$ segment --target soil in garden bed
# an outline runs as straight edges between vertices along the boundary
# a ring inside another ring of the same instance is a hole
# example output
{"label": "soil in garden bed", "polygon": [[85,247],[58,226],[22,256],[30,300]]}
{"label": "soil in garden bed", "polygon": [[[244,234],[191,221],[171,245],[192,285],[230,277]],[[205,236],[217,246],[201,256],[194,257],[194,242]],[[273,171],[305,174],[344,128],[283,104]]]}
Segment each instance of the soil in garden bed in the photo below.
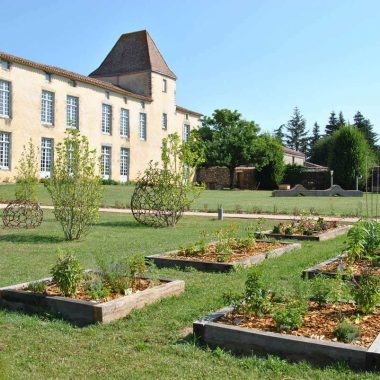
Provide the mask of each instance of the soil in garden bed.
{"label": "soil in garden bed", "polygon": [[[49,282],[45,291],[41,292],[33,292],[35,293],[40,293],[49,296],[59,296],[77,300],[88,301],[98,304],[122,297],[126,296],[125,294],[117,293],[112,293],[106,298],[94,300],[89,294],[83,286],[80,286],[76,294],[69,297],[64,295],[59,288],[54,282]],[[143,279],[136,279],[135,285],[131,289],[132,294],[137,292],[142,291],[155,286],[160,285],[160,283],[154,284],[151,280]],[[26,289],[22,289],[26,291],[33,293],[32,291]]]}
{"label": "soil in garden bed", "polygon": [[362,275],[369,272],[376,276],[380,276],[380,267],[374,267],[369,260],[357,260],[353,263],[349,263],[345,257],[343,257],[329,263],[322,267],[317,270],[323,272],[329,272],[334,273],[338,272],[339,265],[343,269],[349,268],[353,275],[357,276]]}
{"label": "soil in garden bed", "polygon": [[225,255],[216,252],[215,244],[210,244],[208,247],[207,252],[203,254],[201,253],[193,255],[186,255],[179,252],[170,256],[176,258],[183,260],[193,261],[212,262],[218,262],[229,263],[240,260],[250,257],[258,255],[270,250],[276,249],[284,246],[286,244],[274,242],[257,241],[249,248],[244,250],[238,249],[234,249],[231,257],[224,260],[220,259]]}
{"label": "soil in garden bed", "polygon": [[284,231],[287,225],[284,223],[280,223],[281,227],[279,232],[275,232],[272,230],[269,234],[275,234],[285,236],[312,236],[316,237],[322,234],[341,227],[336,221],[330,222],[324,222],[324,228],[315,230],[314,231],[313,226],[314,220],[311,223],[304,226],[301,231],[299,230],[300,226],[300,222],[294,222],[290,224],[293,225],[292,230],[293,230],[291,234],[288,234]]}
{"label": "soil in garden bed", "polygon": [[[299,329],[287,332],[280,332],[285,334],[322,340],[338,341],[333,332],[342,319],[346,318],[357,325],[360,329],[360,337],[355,341],[349,344],[352,344],[364,347],[369,347],[376,338],[380,331],[380,308],[376,309],[373,314],[367,315],[361,315],[354,305],[345,303],[337,304],[329,304],[319,308],[315,302],[310,302],[310,307],[303,320],[303,324]],[[220,319],[218,323],[233,325],[237,325],[240,327],[253,328],[265,331],[275,332],[279,332],[276,328],[274,320],[271,316],[267,315],[260,317],[255,316],[245,317],[241,314],[231,313]]]}

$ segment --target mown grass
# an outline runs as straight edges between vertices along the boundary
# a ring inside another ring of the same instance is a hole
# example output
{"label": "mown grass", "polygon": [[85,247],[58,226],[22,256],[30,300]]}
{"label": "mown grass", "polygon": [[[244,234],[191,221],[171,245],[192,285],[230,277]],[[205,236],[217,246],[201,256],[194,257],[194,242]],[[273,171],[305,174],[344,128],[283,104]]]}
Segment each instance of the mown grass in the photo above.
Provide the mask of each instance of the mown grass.
{"label": "mown grass", "polygon": [[[228,190],[205,190],[202,194],[200,198],[195,201],[191,208],[192,210],[205,211],[216,211],[219,204],[221,204],[226,212],[264,213],[287,214],[312,213],[324,215],[359,216],[363,216],[367,215],[367,207],[375,213],[375,205],[378,195],[368,194],[368,202],[366,202],[366,197],[359,198],[347,197],[277,197],[272,197],[272,191]],[[106,207],[129,208],[130,202],[134,187],[131,185],[117,185],[115,186],[103,186],[104,194],[102,205]],[[0,202],[5,202],[14,199],[15,185],[11,184],[0,185]],[[51,202],[50,198],[44,186],[41,183],[38,188],[38,200],[43,204],[49,205]]]}
{"label": "mown grass", "polygon": [[[198,344],[189,333],[192,322],[212,311],[223,306],[222,296],[225,291],[242,289],[246,274],[245,270],[224,274],[162,269],[160,275],[186,280],[186,291],[180,298],[171,298],[132,313],[128,318],[106,325],[95,325],[84,328],[76,328],[64,321],[44,316],[29,315],[0,310],[0,378],[13,379],[82,378],[172,379],[373,379],[378,378],[378,374],[353,372],[343,365],[337,364],[327,368],[315,368],[306,363],[292,364],[276,357],[264,358],[254,356],[240,357],[221,350],[211,350]],[[146,254],[155,253],[175,248],[180,244],[198,239],[202,230],[211,232],[228,222],[221,223],[210,218],[183,218],[175,228],[165,229],[154,229],[138,225],[128,216],[112,214],[102,215],[100,222],[84,240],[72,243],[64,242],[59,227],[48,212],[42,227],[33,231],[0,231],[0,286],[40,278],[49,274],[49,270],[56,258],[56,248],[70,249],[77,255],[84,267],[95,267],[95,254],[120,257],[136,251]],[[343,248],[344,236],[333,241],[317,243],[305,242],[301,250],[287,253],[279,258],[268,260],[264,263],[264,270],[274,287],[286,287],[298,280],[303,269],[335,255]],[[245,221],[237,221],[241,231],[251,223]]]}

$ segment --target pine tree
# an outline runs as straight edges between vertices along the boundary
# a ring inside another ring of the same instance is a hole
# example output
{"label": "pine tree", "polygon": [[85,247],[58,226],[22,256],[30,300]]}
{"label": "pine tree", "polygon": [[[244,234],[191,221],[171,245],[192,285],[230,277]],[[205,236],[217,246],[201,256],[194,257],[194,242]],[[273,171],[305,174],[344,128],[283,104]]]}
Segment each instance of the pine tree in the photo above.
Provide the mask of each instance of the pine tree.
{"label": "pine tree", "polygon": [[308,155],[309,157],[312,156],[314,147],[316,143],[320,140],[321,137],[320,132],[320,127],[317,122],[315,122],[313,128],[312,133],[312,137],[310,137],[309,144],[309,150]]}
{"label": "pine tree", "polygon": [[325,131],[326,135],[332,135],[335,131],[339,129],[339,122],[337,118],[336,119],[336,115],[335,111],[332,111],[330,114],[329,120],[327,126],[326,124]]}
{"label": "pine tree", "polygon": [[342,111],[339,112],[338,121],[338,128],[340,128],[346,125],[346,122],[343,115]]}
{"label": "pine tree", "polygon": [[364,117],[359,110],[355,115],[354,118],[354,126],[360,130],[368,142],[368,143],[372,150],[376,150],[376,143],[378,139],[378,138],[377,134],[373,131],[373,126],[370,121],[369,119],[364,118]]}
{"label": "pine tree", "polygon": [[278,128],[274,130],[274,137],[275,137],[279,140],[282,145],[284,144],[285,132],[284,134],[283,130],[286,126],[287,125],[283,124],[278,127]]}
{"label": "pine tree", "polygon": [[288,134],[286,134],[286,140],[287,146],[293,149],[301,151],[305,153],[307,152],[307,148],[308,142],[306,127],[306,121],[299,111],[298,107],[295,107],[292,118],[288,121],[287,126],[287,130]]}

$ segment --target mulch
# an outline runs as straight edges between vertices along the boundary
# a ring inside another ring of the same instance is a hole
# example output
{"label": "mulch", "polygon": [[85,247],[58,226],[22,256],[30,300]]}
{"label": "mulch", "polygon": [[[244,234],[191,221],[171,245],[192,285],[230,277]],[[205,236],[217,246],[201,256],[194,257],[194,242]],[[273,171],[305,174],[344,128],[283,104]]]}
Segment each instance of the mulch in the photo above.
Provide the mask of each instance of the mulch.
{"label": "mulch", "polygon": [[369,260],[357,260],[351,264],[348,260],[344,257],[336,260],[327,264],[317,270],[323,272],[327,272],[336,273],[338,270],[338,266],[341,265],[343,270],[349,268],[350,273],[357,276],[362,275],[369,272],[374,275],[380,276],[380,267],[374,267]]}
{"label": "mulch", "polygon": [[[281,331],[281,333],[289,335],[311,338],[321,340],[338,341],[333,332],[339,323],[345,318],[349,319],[360,328],[360,337],[350,344],[366,347],[370,346],[380,332],[380,308],[376,309],[373,314],[367,315],[362,315],[354,305],[346,303],[328,304],[320,308],[315,302],[310,301],[309,306],[309,310],[304,317],[303,324],[299,329],[291,331]],[[253,328],[265,331],[278,332],[273,318],[269,315],[258,317],[254,315],[247,317],[243,315],[235,313],[230,313],[217,322],[232,325],[237,325],[240,327]]]}
{"label": "mulch", "polygon": [[[264,252],[282,247],[285,244],[274,242],[268,242],[256,241],[251,247],[246,250],[233,249],[232,257],[228,260],[222,262],[228,263],[244,259],[250,257],[258,255]],[[223,255],[216,252],[215,244],[210,244],[207,249],[207,252],[204,254],[200,254],[188,256],[182,253],[176,253],[170,256],[180,259],[190,261],[213,262],[218,262],[218,257],[223,256]]]}

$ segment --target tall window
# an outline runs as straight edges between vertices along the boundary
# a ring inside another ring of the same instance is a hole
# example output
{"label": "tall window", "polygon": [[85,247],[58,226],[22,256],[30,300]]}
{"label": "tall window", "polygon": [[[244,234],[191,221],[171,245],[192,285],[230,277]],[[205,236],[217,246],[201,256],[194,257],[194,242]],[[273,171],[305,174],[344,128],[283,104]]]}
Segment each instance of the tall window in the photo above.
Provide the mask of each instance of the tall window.
{"label": "tall window", "polygon": [[164,113],[162,115],[162,128],[163,130],[167,130],[167,115],[168,114]]}
{"label": "tall window", "polygon": [[51,92],[42,90],[41,107],[41,122],[44,124],[53,125],[54,123],[54,94]]}
{"label": "tall window", "polygon": [[79,123],[79,100],[77,97],[71,96],[67,96],[67,128],[74,128],[78,129]]}
{"label": "tall window", "polygon": [[146,140],[147,138],[147,117],[146,113],[140,113],[139,124],[139,132],[140,140]]}
{"label": "tall window", "polygon": [[120,135],[124,137],[129,137],[129,110],[121,108],[120,121]]}
{"label": "tall window", "polygon": [[44,177],[50,177],[51,173],[53,154],[53,139],[46,138],[42,138],[41,143],[41,175]]}
{"label": "tall window", "polygon": [[125,182],[128,181],[129,171],[129,149],[127,148],[121,148],[120,157],[120,170],[121,182]]}
{"label": "tall window", "polygon": [[102,170],[102,174],[104,179],[110,179],[111,171],[111,147],[109,146],[102,146],[101,149],[101,156]]}
{"label": "tall window", "polygon": [[0,116],[6,117],[10,117],[10,82],[0,80]]}
{"label": "tall window", "polygon": [[183,127],[183,141],[187,142],[189,140],[190,134],[190,125],[188,124],[184,124]]}
{"label": "tall window", "polygon": [[0,169],[9,169],[10,167],[10,133],[0,132]]}
{"label": "tall window", "polygon": [[102,132],[104,133],[111,134],[112,124],[112,108],[110,105],[104,104],[102,106]]}
{"label": "tall window", "polygon": [[167,92],[167,80],[165,79],[163,79],[162,86],[162,90],[163,92]]}

